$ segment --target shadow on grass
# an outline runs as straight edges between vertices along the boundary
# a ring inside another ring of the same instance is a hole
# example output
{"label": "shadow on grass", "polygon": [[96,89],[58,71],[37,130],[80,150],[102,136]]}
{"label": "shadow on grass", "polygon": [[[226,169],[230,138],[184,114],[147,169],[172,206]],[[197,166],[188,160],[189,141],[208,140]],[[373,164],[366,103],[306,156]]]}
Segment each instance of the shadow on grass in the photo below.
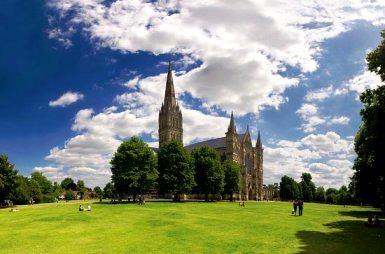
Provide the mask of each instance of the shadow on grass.
{"label": "shadow on grass", "polygon": [[364,226],[365,220],[347,220],[345,221],[341,221],[330,223],[324,225],[332,232],[306,231],[300,231],[296,233],[296,237],[301,240],[301,249],[299,253],[378,253],[385,253],[385,228],[369,228]]}
{"label": "shadow on grass", "polygon": [[340,214],[344,216],[349,216],[362,219],[363,218],[367,219],[371,214],[373,216],[376,215],[380,218],[384,218],[384,213],[380,211],[339,211]]}

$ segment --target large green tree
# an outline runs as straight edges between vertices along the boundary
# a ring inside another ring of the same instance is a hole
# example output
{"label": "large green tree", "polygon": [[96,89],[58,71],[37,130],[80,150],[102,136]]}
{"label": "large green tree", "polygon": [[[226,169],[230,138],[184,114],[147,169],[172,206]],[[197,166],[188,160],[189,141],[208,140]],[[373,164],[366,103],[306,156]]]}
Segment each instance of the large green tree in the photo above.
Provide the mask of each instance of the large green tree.
{"label": "large green tree", "polygon": [[112,180],[116,190],[121,196],[132,195],[134,200],[139,195],[148,193],[155,188],[156,180],[158,176],[156,165],[156,156],[152,149],[143,141],[137,137],[132,137],[132,138],[122,143],[115,153],[111,161]]}
{"label": "large green tree", "polygon": [[299,198],[301,194],[300,195],[299,185],[294,179],[286,175],[281,178],[280,187],[280,194],[281,200],[291,200]]}
{"label": "large green tree", "polygon": [[45,177],[41,172],[36,172],[36,171],[31,174],[30,183],[32,189],[35,202],[40,203],[40,202],[44,203],[53,202],[55,198],[54,194],[53,193],[53,187],[52,182]]}
{"label": "large green tree", "polygon": [[174,195],[174,201],[180,201],[182,194],[190,193],[192,189],[195,185],[194,176],[194,172],[193,168],[191,164],[191,160],[190,156],[187,151],[183,148],[182,144],[176,141],[173,141],[161,146],[158,153],[158,166],[159,176],[158,183],[159,183],[158,187],[159,192],[163,194],[168,193]]}
{"label": "large green tree", "polygon": [[72,178],[71,178],[68,177],[63,180],[62,181],[60,185],[62,189],[66,190],[70,190],[75,191],[77,188],[76,184]]}
{"label": "large green tree", "polygon": [[316,187],[315,189],[315,184],[311,181],[312,179],[312,177],[310,173],[302,173],[300,185],[301,191],[302,196],[303,200],[308,202],[313,201],[315,195]]}
{"label": "large green tree", "polygon": [[76,185],[77,187],[78,194],[80,195],[80,199],[83,199],[85,194],[87,190],[87,189],[83,180],[78,180]]}
{"label": "large green tree", "polygon": [[209,194],[219,194],[223,192],[224,182],[224,173],[220,161],[219,155],[215,149],[205,146],[197,148],[192,151],[192,155],[195,172],[195,180],[197,184],[196,189],[197,192],[205,195],[205,200],[208,201],[209,199]]}
{"label": "large green tree", "polygon": [[325,202],[326,198],[326,196],[325,192],[324,187],[317,187],[315,193],[314,200],[318,202],[322,202],[321,203]]}
{"label": "large green tree", "polygon": [[230,201],[234,201],[233,200],[234,193],[237,193],[239,191],[240,177],[240,169],[239,165],[232,161],[228,160],[227,160],[223,163],[224,175],[224,194],[226,194],[230,196]]}
{"label": "large green tree", "polygon": [[7,199],[10,199],[11,196],[13,191],[15,191],[17,184],[16,179],[17,181],[17,171],[14,166],[14,165],[10,163],[7,156],[0,154],[0,203]]}
{"label": "large green tree", "polygon": [[28,204],[28,203],[30,200],[31,196],[31,192],[30,183],[28,178],[20,175],[17,175],[16,181],[17,185],[16,189],[15,190],[12,194],[12,198],[11,199],[17,204]]}
{"label": "large green tree", "polygon": [[[363,104],[363,108],[360,113],[362,120],[360,128],[355,138],[355,149],[357,156],[353,167],[355,173],[352,179],[354,183],[349,186],[354,188],[354,192],[362,202],[371,204],[385,209],[385,128],[385,87],[381,86],[375,89],[369,89],[360,95],[360,99]],[[369,53],[367,56],[368,69],[380,76],[382,81],[385,81],[385,31],[381,32],[382,40],[376,49]]]}
{"label": "large green tree", "polygon": [[103,190],[103,197],[109,199],[114,199],[115,197],[115,190],[114,186],[112,182],[108,182],[110,183],[107,183]]}

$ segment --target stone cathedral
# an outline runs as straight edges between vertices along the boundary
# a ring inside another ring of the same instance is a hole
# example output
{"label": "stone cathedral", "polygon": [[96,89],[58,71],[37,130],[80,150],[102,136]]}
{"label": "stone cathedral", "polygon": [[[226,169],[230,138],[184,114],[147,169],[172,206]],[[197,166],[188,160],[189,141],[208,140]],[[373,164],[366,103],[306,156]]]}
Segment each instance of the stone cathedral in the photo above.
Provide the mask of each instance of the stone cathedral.
{"label": "stone cathedral", "polygon": [[[197,147],[207,146],[215,149],[220,154],[222,162],[227,159],[234,161],[242,167],[241,177],[241,190],[239,194],[243,200],[263,200],[263,149],[259,131],[255,147],[253,147],[249,127],[244,134],[238,134],[236,128],[233,114],[232,112],[228,129],[224,137],[212,139],[186,146],[185,148],[190,151]],[[175,96],[171,66],[169,64],[166,84],[165,95],[159,114],[159,147],[164,144],[172,140],[180,141],[183,145],[183,130],[182,113]]]}

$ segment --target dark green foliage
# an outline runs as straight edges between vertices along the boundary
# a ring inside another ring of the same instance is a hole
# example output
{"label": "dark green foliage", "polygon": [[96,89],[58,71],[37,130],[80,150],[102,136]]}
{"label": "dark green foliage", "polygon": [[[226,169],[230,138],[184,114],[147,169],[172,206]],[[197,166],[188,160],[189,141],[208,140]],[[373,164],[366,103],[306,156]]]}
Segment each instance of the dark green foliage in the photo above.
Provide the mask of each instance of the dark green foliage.
{"label": "dark green foliage", "polygon": [[98,198],[101,202],[103,197],[103,192],[101,188],[98,186],[97,185],[94,189],[94,191],[96,195],[97,199]]}
{"label": "dark green foliage", "polygon": [[70,189],[68,190],[66,190],[65,195],[65,200],[71,200],[75,199],[75,193]]}
{"label": "dark green foliage", "polygon": [[315,184],[311,181],[312,179],[312,177],[310,173],[303,173],[301,177],[300,187],[301,189],[301,198],[305,201],[309,202],[313,201],[315,194]]}
{"label": "dark green foliage", "polygon": [[0,203],[7,199],[11,198],[12,192],[16,189],[17,185],[17,181],[16,183],[17,177],[17,171],[14,167],[14,165],[9,162],[7,156],[3,155],[0,154]]}
{"label": "dark green foliage", "polygon": [[115,195],[115,191],[113,183],[109,182],[110,183],[107,183],[103,190],[103,197],[108,199],[112,199],[114,198],[116,194]]}
{"label": "dark green foliage", "polygon": [[133,137],[127,141],[124,141],[118,148],[111,161],[112,180],[114,184],[117,193],[122,196],[129,195],[133,195],[134,199],[137,195],[149,193],[149,191],[155,188],[156,181],[158,174],[156,167],[156,157],[153,151],[147,144],[137,137]]}
{"label": "dark green foliage", "polygon": [[159,177],[158,181],[159,185],[159,192],[162,194],[168,193],[174,195],[174,201],[180,201],[181,194],[185,194],[190,193],[195,184],[194,179],[194,171],[191,165],[191,160],[189,155],[187,151],[183,148],[182,144],[176,141],[173,141],[160,147],[158,155],[158,165]]}
{"label": "dark green foliage", "polygon": [[16,180],[17,186],[15,190],[12,195],[12,198],[11,198],[15,204],[28,204],[30,200],[31,196],[31,190],[29,180],[28,178],[20,175],[17,175],[17,179]]}
{"label": "dark green foliage", "polygon": [[[355,171],[350,188],[358,199],[365,203],[371,204],[385,209],[385,128],[385,87],[381,86],[376,89],[368,90],[361,94],[360,99],[364,106],[360,113],[362,120],[361,126],[355,138],[355,149],[357,156],[353,168]],[[367,62],[369,70],[376,73],[380,76],[382,81],[385,81],[385,31],[381,31],[382,40],[376,49],[371,52],[367,55]]]}
{"label": "dark green foliage", "polygon": [[221,166],[219,155],[213,148],[205,147],[200,147],[192,150],[192,155],[193,163],[195,171],[195,180],[197,184],[196,189],[197,193],[205,194],[205,200],[208,201],[208,194],[219,194],[223,192],[224,182],[224,174],[223,170]]}
{"label": "dark green foliage", "polygon": [[61,185],[61,188],[65,190],[69,190],[76,191],[77,187],[73,179],[68,177],[66,178],[62,181],[60,185]]}
{"label": "dark green foliage", "polygon": [[77,187],[76,186],[79,196],[80,194],[80,198],[83,199],[84,197],[84,195],[87,190],[87,188],[85,186],[84,181],[80,180],[78,180],[76,185]]}
{"label": "dark green foliage", "polygon": [[226,160],[223,165],[224,175],[224,194],[226,194],[230,196],[230,200],[233,201],[233,194],[238,192],[239,190],[240,171],[240,167],[236,163],[232,161]]}
{"label": "dark green foliage", "polygon": [[281,200],[292,200],[296,199],[300,197],[300,192],[298,183],[292,178],[285,175],[281,178],[280,187],[280,194]]}
{"label": "dark green foliage", "polygon": [[325,191],[323,187],[317,187],[315,193],[314,200],[318,202],[324,203],[326,200],[326,196]]}

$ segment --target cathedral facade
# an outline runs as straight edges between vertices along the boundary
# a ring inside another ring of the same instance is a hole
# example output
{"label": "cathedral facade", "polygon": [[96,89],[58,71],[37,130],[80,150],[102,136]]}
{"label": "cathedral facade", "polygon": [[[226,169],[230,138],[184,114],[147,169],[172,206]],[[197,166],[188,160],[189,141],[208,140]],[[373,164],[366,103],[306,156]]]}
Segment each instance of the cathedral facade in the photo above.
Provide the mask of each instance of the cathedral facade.
{"label": "cathedral facade", "polygon": [[[232,112],[227,132],[224,137],[212,139],[188,145],[185,148],[190,151],[198,147],[206,146],[214,148],[220,155],[222,162],[226,160],[231,160],[237,163],[241,168],[241,186],[239,195],[242,200],[263,200],[263,149],[259,131],[256,146],[253,146],[250,133],[248,127],[244,134],[238,134],[236,128],[233,114]],[[159,114],[159,147],[173,140],[180,141],[183,145],[183,128],[182,113],[175,96],[171,65],[169,65],[164,99]]]}

